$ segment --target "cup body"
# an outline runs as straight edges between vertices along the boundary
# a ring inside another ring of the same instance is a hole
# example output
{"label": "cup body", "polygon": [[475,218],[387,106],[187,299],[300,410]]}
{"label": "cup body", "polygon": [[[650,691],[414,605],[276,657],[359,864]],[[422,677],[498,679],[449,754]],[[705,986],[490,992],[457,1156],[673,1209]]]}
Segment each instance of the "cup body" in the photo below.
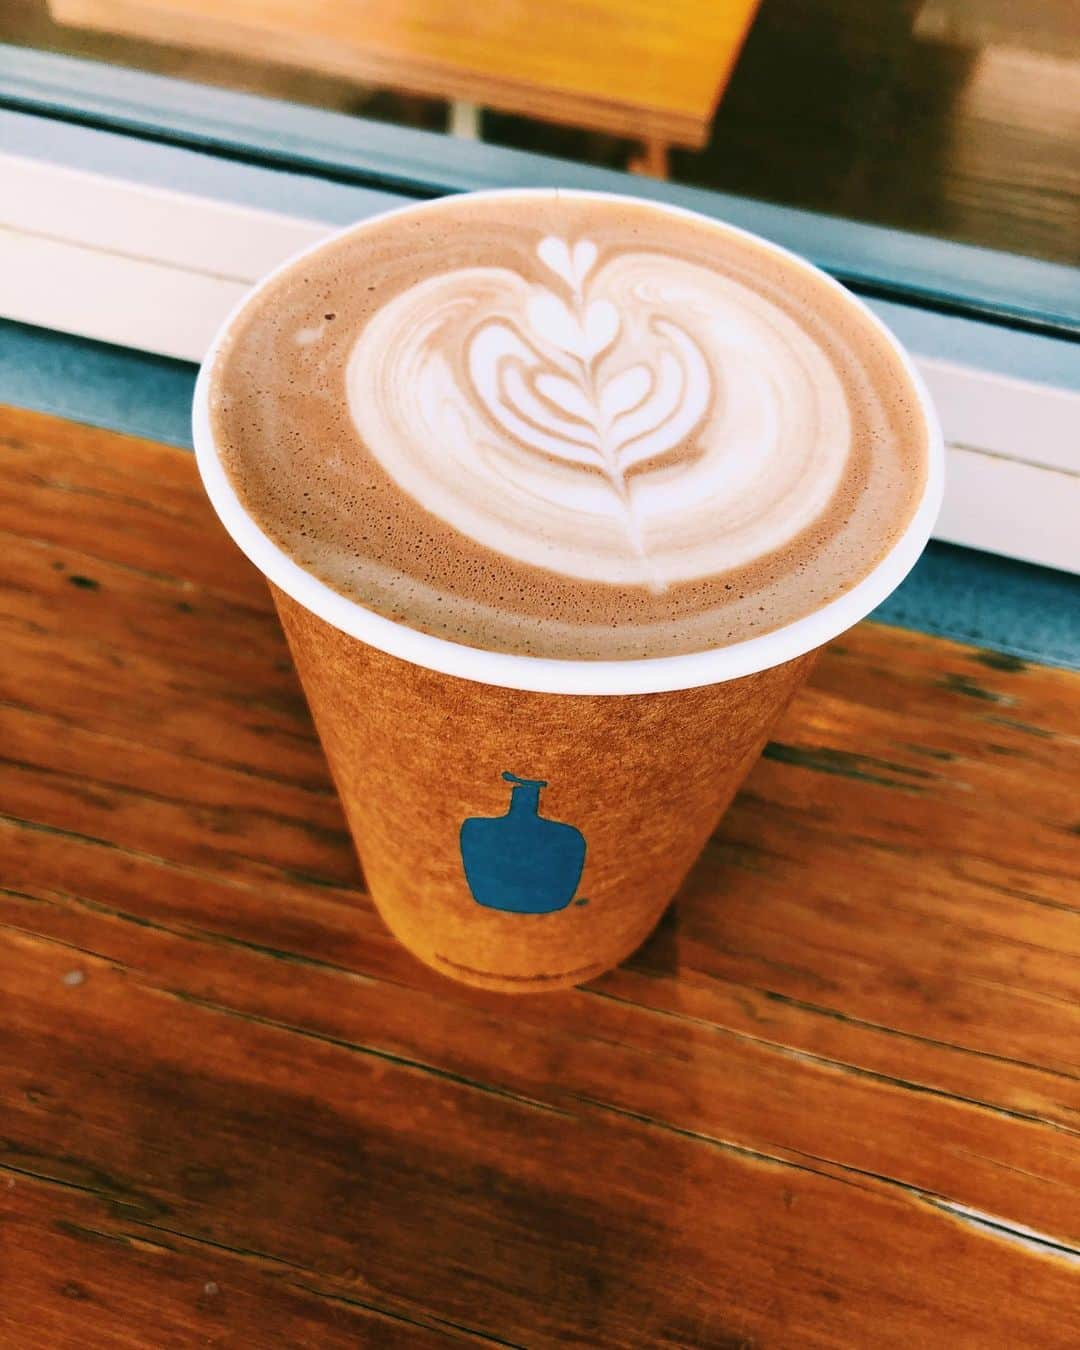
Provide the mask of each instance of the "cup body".
{"label": "cup body", "polygon": [[[371,897],[390,929],[417,956],[452,979],[516,993],[582,983],[619,962],[649,935],[825,643],[862,618],[891,592],[916,561],[938,512],[942,492],[943,444],[932,406],[907,355],[858,300],[825,279],[886,336],[919,396],[929,442],[923,496],[907,528],[866,578],[803,620],[727,647],[686,655],[626,661],[553,660],[469,648],[389,621],[333,590],[301,568],[270,539],[240,503],[219,460],[209,410],[209,375],[241,306],[225,321],[200,372],[195,395],[194,438],[200,472],[216,512],[238,545],[266,576],[354,837]],[[786,266],[811,266],[774,247]],[[404,209],[438,212],[437,201]]]}
{"label": "cup body", "polygon": [[578,984],[619,963],[651,932],[765,743],[770,729],[810,670],[816,652],[732,681],[686,690],[634,695],[565,695],[517,690],[456,678],[403,661],[348,636],[276,589],[273,595],[359,854],[371,897],[390,930],[418,957],[454,979],[515,993]]}

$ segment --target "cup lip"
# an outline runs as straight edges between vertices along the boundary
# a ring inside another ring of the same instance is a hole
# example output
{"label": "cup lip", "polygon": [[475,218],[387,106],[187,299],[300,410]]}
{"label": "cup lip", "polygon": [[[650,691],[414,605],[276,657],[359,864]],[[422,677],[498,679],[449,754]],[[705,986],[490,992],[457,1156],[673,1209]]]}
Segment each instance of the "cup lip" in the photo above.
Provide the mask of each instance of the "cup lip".
{"label": "cup lip", "polygon": [[338,592],[301,567],[265,533],[241,503],[221,463],[214,440],[208,401],[212,371],[239,316],[256,297],[304,258],[389,217],[438,210],[446,198],[407,203],[337,230],[286,258],[240,299],[215,333],[197,376],[193,405],[193,437],[197,467],[214,510],[237,546],[268,580],[317,617],[350,636],[407,662],[450,676],[524,691],[573,695],[634,695],[685,690],[743,677],[786,663],[819,647],[861,621],[899,585],[921,555],[940,510],[944,485],[944,441],[939,421],[922,377],[895,336],[862,300],[806,259],[745,229],[682,207],[605,191],[546,187],[492,189],[468,193],[469,198],[548,197],[640,202],[661,213],[695,220],[750,241],[814,276],[861,314],[886,342],[913,384],[927,431],[927,464],[922,496],[903,532],[869,573],[849,589],[814,612],[770,632],[724,646],[670,656],[600,660],[550,658],[486,650],[431,635],[386,618]]}

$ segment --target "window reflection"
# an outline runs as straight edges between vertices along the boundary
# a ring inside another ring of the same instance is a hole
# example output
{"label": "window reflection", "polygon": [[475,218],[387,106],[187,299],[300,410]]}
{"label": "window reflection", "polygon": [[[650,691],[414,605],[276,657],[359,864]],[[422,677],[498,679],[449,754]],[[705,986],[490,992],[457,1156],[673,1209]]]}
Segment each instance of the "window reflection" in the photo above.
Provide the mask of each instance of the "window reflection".
{"label": "window reflection", "polygon": [[1068,263],[1080,263],[1080,12],[1071,0],[1020,6],[1002,0],[697,0],[621,0],[581,7],[572,0],[455,0],[360,0],[347,6],[312,7],[304,0],[279,0],[272,20],[255,0],[7,0],[0,10],[0,41],[77,55],[428,130],[475,134],[494,143],[637,172]]}

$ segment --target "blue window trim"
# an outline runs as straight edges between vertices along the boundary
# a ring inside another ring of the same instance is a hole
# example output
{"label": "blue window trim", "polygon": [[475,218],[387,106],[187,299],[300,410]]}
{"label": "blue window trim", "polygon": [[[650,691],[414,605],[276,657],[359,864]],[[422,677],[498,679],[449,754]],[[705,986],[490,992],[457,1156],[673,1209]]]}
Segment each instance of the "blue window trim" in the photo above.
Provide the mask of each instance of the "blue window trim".
{"label": "blue window trim", "polygon": [[862,291],[885,300],[910,300],[932,309],[990,319],[1074,339],[1080,338],[1080,269],[682,185],[631,177],[617,172],[205,86],[80,59],[0,44],[0,107],[138,136],[252,165],[415,197],[494,186],[553,185],[631,192],[676,203],[731,221],[799,252]]}

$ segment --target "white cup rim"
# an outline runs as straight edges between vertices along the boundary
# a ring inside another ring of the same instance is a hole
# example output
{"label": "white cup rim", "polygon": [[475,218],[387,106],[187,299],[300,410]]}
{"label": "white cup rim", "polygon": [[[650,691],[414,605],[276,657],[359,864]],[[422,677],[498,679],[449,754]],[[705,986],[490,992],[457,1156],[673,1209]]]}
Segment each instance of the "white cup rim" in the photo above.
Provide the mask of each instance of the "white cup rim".
{"label": "white cup rim", "polygon": [[[392,215],[439,210],[442,198],[397,207],[339,230],[287,258],[247,293],[228,315],[213,338],[196,380],[193,409],[193,437],[198,468],[211,503],[233,541],[267,579],[306,609],[344,633],[403,660],[451,676],[521,690],[570,695],[620,695],[665,692],[719,683],[780,665],[821,646],[867,616],[899,585],[921,555],[940,510],[944,483],[944,442],[939,422],[921,376],[895,336],[859,298],[803,258],[748,231],[680,207],[634,198],[661,213],[703,221],[719,230],[744,237],[820,279],[875,328],[898,359],[914,386],[927,430],[927,464],[923,494],[907,526],[873,570],[854,586],[811,614],[772,631],[733,644],[680,655],[619,660],[556,659],[490,651],[430,635],[384,617],[336,591],[301,567],[267,536],[242,505],[219,459],[209,411],[209,386],[212,368],[241,312],[268,286],[303,258]],[[546,188],[509,188],[470,193],[475,198],[563,196],[620,201],[626,199],[610,192]]]}

